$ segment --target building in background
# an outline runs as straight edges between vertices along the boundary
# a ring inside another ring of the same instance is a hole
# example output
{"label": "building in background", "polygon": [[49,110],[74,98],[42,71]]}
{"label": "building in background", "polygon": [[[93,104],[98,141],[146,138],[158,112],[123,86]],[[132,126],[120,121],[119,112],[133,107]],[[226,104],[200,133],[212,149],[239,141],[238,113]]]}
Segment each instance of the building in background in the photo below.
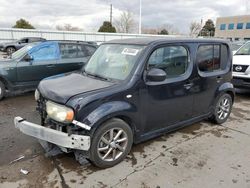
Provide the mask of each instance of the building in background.
{"label": "building in background", "polygon": [[244,15],[240,16],[222,17],[217,18],[216,24],[215,37],[227,39],[234,41],[243,40],[250,40],[250,15]]}

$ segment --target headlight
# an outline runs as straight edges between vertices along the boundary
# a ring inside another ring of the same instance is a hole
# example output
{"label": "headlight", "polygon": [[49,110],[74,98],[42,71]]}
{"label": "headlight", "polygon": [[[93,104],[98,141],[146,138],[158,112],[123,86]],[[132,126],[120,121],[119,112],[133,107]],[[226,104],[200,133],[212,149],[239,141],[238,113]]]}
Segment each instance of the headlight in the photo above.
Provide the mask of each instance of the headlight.
{"label": "headlight", "polygon": [[59,122],[69,123],[73,121],[74,115],[74,111],[72,109],[65,106],[54,103],[50,101],[49,100],[46,104],[46,111],[49,117]]}
{"label": "headlight", "polygon": [[40,93],[36,88],[35,92],[34,97],[35,95],[35,100],[38,101],[40,97]]}

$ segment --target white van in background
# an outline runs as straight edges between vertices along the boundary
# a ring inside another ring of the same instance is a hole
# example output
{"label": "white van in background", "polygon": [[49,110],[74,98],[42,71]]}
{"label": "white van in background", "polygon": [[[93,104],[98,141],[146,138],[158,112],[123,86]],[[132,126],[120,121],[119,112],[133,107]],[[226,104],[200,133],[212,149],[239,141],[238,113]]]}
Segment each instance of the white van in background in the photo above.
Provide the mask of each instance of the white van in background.
{"label": "white van in background", "polygon": [[235,87],[238,88],[249,88],[250,90],[250,41],[246,43],[241,47],[240,47],[234,55],[233,58],[233,79],[232,81]]}

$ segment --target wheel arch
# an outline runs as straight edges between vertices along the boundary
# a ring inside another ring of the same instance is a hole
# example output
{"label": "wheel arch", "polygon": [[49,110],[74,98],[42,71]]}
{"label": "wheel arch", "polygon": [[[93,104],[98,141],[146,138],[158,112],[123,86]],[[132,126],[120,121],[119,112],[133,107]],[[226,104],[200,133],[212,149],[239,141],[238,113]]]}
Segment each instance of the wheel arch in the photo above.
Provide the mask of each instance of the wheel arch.
{"label": "wheel arch", "polygon": [[6,90],[9,90],[9,82],[8,84],[7,80],[0,76],[0,80],[4,85]]}
{"label": "wheel arch", "polygon": [[215,97],[215,99],[222,93],[226,93],[230,95],[232,97],[232,101],[234,102],[235,96],[235,89],[232,83],[228,82],[227,82],[223,84],[219,87],[219,88]]}

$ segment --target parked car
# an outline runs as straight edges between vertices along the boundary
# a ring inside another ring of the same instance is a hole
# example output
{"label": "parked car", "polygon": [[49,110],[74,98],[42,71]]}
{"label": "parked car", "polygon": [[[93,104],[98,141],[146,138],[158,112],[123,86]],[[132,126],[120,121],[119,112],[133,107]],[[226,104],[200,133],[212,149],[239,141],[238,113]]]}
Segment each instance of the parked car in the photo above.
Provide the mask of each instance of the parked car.
{"label": "parked car", "polygon": [[20,49],[29,43],[37,42],[41,42],[46,40],[46,39],[39,37],[25,37],[27,38],[22,38],[22,39],[10,42],[2,43],[0,45],[0,51],[5,52],[10,55],[11,54]]}
{"label": "parked car", "polygon": [[231,44],[231,48],[233,55],[235,54],[240,47],[246,43],[246,41],[237,41],[229,43]]}
{"label": "parked car", "polygon": [[232,81],[235,87],[239,88],[243,88],[250,89],[250,42],[248,42],[242,46],[235,54],[233,57],[233,79]]}
{"label": "parked car", "polygon": [[103,168],[110,167],[122,161],[130,151],[133,143],[138,143],[197,122],[209,117],[216,123],[224,123],[230,115],[234,99],[234,89],[231,83],[232,71],[232,59],[229,44],[224,40],[192,39],[162,39],[142,38],[140,39],[133,39],[115,40],[102,44],[93,55],[81,73],[74,73],[64,76],[57,76],[41,81],[34,95],[38,103],[37,108],[41,115],[42,125],[35,124],[27,121],[21,117],[16,117],[14,121],[17,128],[25,134],[38,138],[56,146],[67,152],[73,151],[79,160],[80,156],[85,156],[97,166]]}
{"label": "parked car", "polygon": [[97,47],[95,44],[90,43],[86,42],[60,41],[48,41],[44,42],[33,43],[29,44],[12,54],[10,59],[5,59],[0,62],[0,100],[5,96],[7,92],[12,93],[12,92],[23,91],[35,90],[39,82],[43,79],[50,76],[73,71],[81,69],[86,62],[88,61],[89,57],[93,54]]}

